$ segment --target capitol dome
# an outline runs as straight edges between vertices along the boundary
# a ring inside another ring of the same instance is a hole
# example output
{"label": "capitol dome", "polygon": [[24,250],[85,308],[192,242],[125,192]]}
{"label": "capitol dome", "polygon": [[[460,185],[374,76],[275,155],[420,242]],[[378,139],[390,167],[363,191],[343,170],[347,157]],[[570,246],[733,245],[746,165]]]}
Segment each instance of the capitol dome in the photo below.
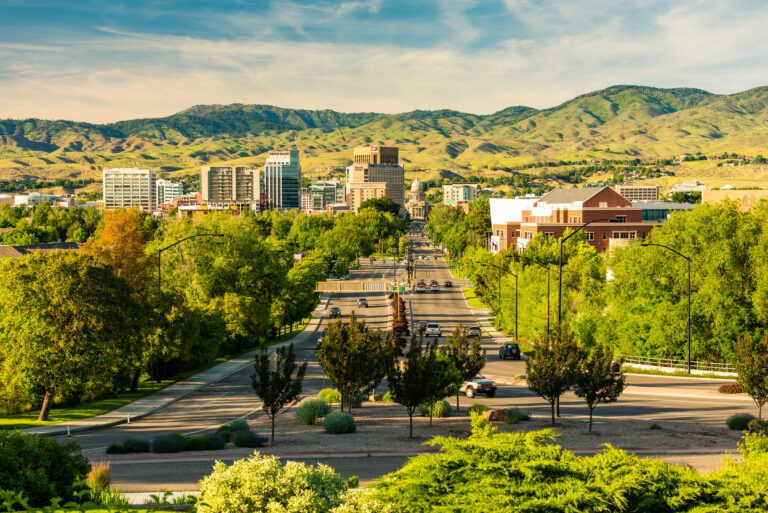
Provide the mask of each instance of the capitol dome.
{"label": "capitol dome", "polygon": [[423,192],[424,188],[423,189],[423,184],[416,178],[412,184],[411,188],[411,192],[418,193],[419,193]]}

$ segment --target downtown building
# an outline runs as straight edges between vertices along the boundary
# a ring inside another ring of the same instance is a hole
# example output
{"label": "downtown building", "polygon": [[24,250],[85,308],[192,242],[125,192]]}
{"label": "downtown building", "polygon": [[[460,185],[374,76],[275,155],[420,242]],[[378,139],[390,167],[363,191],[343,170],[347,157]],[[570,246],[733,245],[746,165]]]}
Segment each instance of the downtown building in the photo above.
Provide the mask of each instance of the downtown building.
{"label": "downtown building", "polygon": [[106,209],[113,209],[137,207],[146,212],[152,212],[157,206],[156,176],[154,171],[146,169],[132,168],[103,169],[103,201]]}
{"label": "downtown building", "polygon": [[354,149],[353,158],[353,164],[346,169],[347,197],[350,210],[356,212],[364,201],[374,198],[388,197],[401,206],[405,205],[405,193],[404,170],[403,166],[399,164],[399,151],[397,147],[384,147],[375,145],[368,147],[358,147]]}
{"label": "downtown building", "polygon": [[301,169],[299,159],[299,152],[296,148],[289,150],[269,151],[261,178],[260,187],[266,197],[267,207],[271,209],[284,210],[301,208]]}
{"label": "downtown building", "polygon": [[156,196],[158,205],[171,203],[176,198],[182,196],[184,192],[182,183],[174,182],[164,179],[158,179],[156,182]]}
{"label": "downtown building", "polygon": [[308,187],[302,187],[302,199],[301,210],[324,210],[332,205],[346,205],[346,187],[338,180],[315,181]]}
{"label": "downtown building", "polygon": [[261,188],[262,181],[260,168],[245,166],[202,166],[201,171],[201,194],[203,202],[209,204],[258,204],[264,200]]}
{"label": "downtown building", "polygon": [[478,184],[467,184],[457,183],[455,184],[447,184],[443,185],[443,203],[448,205],[465,207],[469,203],[478,198]]}

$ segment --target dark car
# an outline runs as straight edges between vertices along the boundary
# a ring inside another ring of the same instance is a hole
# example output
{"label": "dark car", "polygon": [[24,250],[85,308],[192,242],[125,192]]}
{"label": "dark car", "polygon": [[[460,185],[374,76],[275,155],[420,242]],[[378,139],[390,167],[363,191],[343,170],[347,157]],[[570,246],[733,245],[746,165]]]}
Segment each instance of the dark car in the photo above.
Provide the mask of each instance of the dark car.
{"label": "dark car", "polygon": [[419,321],[418,324],[418,328],[416,328],[420,331],[425,331],[427,326],[427,321]]}
{"label": "dark car", "polygon": [[450,280],[446,280],[444,283],[444,287],[449,288],[453,287],[452,286],[452,282]]}
{"label": "dark car", "polygon": [[479,326],[470,326],[466,328],[466,336],[469,337],[477,337],[481,336],[481,330]]}
{"label": "dark car", "polygon": [[336,307],[332,307],[330,311],[329,317],[332,318],[341,318],[341,312],[340,308]]}
{"label": "dark car", "polygon": [[499,358],[505,360],[503,359],[511,358],[517,360],[521,360],[521,352],[520,348],[517,343],[505,343],[499,350]]}
{"label": "dark car", "polygon": [[358,305],[359,307],[368,308],[368,302],[366,298],[359,298],[358,301]]}

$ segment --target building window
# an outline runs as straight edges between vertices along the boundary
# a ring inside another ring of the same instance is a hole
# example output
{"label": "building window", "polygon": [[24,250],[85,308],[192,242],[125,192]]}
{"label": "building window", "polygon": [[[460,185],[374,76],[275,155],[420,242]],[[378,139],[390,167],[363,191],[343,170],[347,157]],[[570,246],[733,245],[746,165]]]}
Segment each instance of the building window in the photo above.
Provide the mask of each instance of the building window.
{"label": "building window", "polygon": [[616,216],[616,222],[621,223],[626,223],[627,217],[626,215],[619,215],[621,216]]}
{"label": "building window", "polygon": [[592,241],[594,240],[594,232],[587,232],[587,240]]}
{"label": "building window", "polygon": [[544,232],[544,236],[547,237],[554,237],[554,233],[552,232]]}
{"label": "building window", "polygon": [[603,232],[602,235],[602,239],[605,240],[606,240],[606,232]]}

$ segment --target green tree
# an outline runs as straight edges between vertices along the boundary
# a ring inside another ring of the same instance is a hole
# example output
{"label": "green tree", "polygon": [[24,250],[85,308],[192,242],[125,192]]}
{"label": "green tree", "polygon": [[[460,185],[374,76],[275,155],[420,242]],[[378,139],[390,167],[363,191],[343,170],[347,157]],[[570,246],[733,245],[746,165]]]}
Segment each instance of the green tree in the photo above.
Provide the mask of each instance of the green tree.
{"label": "green tree", "polygon": [[368,209],[377,211],[390,213],[394,216],[398,216],[402,207],[389,197],[384,196],[380,198],[371,198],[362,202],[360,205],[359,210],[364,210]]}
{"label": "green tree", "polygon": [[456,401],[456,410],[459,411],[459,395],[458,388],[465,382],[475,377],[484,367],[487,361],[486,351],[481,348],[480,337],[469,338],[461,325],[455,329],[450,337],[446,341],[446,345],[440,349],[447,355],[460,374],[457,380]]}
{"label": "green tree", "polygon": [[21,258],[0,260],[0,361],[2,365],[0,372],[4,383],[11,388],[42,397],[42,405],[38,420],[47,421],[55,395],[74,396],[81,392],[86,382],[94,380],[108,383],[126,360],[137,352],[138,308],[125,281],[116,276],[112,268],[99,263],[86,255],[74,252],[61,251],[50,253],[39,253]]}
{"label": "green tree", "polygon": [[427,351],[435,351],[436,353],[427,369],[429,376],[425,381],[426,399],[422,402],[428,405],[429,417],[429,424],[432,425],[434,404],[457,392],[462,382],[462,372],[456,368],[450,357],[443,352],[436,349],[436,341],[434,345],[429,347]]}
{"label": "green tree", "polygon": [[530,390],[547,401],[551,407],[551,416],[552,424],[555,425],[555,405],[559,400],[560,396],[574,385],[581,353],[573,335],[565,323],[550,337],[542,336],[534,343],[534,356],[526,361],[526,375],[527,385]]}
{"label": "green tree", "polygon": [[737,379],[741,389],[752,398],[758,408],[758,419],[762,422],[762,407],[768,400],[768,332],[765,332],[761,340],[756,340],[749,334],[739,337],[734,345],[736,353],[735,365],[738,375]]}
{"label": "green tree", "polygon": [[589,409],[589,431],[592,431],[593,410],[599,404],[608,404],[616,401],[625,388],[625,376],[621,371],[622,361],[613,361],[613,351],[609,348],[605,349],[601,346],[597,346],[588,358],[581,361],[576,371],[574,387],[575,395],[584,399]]}
{"label": "green tree", "polygon": [[295,364],[295,356],[293,344],[276,348],[271,355],[264,349],[255,356],[254,372],[251,376],[251,383],[255,393],[262,401],[262,409],[267,415],[271,422],[271,443],[274,444],[274,432],[275,418],[282,408],[294,401],[302,392],[302,386],[308,363],[304,362],[300,367]]}
{"label": "green tree", "polygon": [[469,203],[469,213],[467,217],[471,244],[485,243],[486,232],[491,230],[490,204],[488,198],[479,198]]}
{"label": "green tree", "polygon": [[411,338],[410,344],[404,360],[398,365],[393,366],[388,373],[388,384],[396,402],[406,407],[409,418],[409,436],[413,439],[413,414],[420,404],[430,398],[429,381],[432,376],[434,363],[437,356],[436,342],[430,343],[423,347],[422,334],[417,338],[414,334]]}
{"label": "green tree", "polygon": [[348,324],[341,321],[329,323],[321,343],[317,350],[317,356],[326,375],[331,382],[341,393],[341,409],[344,410],[345,405],[350,412],[355,394],[370,386],[376,387],[387,375],[396,360],[396,347],[392,339],[381,332],[366,330],[364,321],[358,322],[353,312]]}

